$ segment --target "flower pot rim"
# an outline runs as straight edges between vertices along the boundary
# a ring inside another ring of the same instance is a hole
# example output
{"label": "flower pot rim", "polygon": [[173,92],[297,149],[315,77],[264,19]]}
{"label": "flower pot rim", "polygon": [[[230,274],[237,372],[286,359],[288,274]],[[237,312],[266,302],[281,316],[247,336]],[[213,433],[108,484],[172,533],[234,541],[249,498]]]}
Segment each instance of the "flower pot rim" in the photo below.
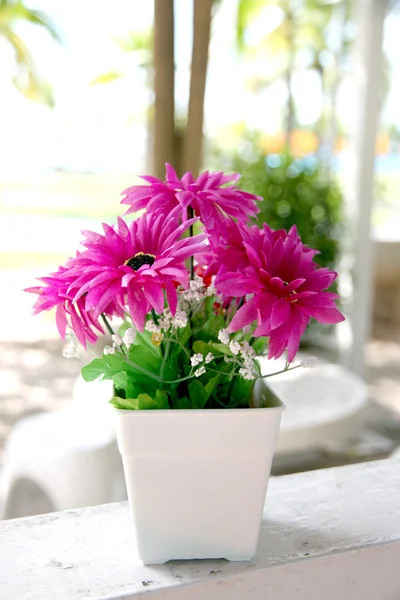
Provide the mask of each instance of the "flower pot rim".
{"label": "flower pot rim", "polygon": [[204,414],[208,416],[212,414],[230,414],[234,413],[236,414],[245,412],[247,415],[249,412],[254,413],[276,412],[282,412],[286,410],[286,406],[282,401],[278,401],[281,403],[277,406],[275,406],[252,408],[244,408],[198,409],[165,409],[161,410],[145,409],[119,409],[113,406],[113,410],[121,414],[147,414],[151,415],[180,414]]}

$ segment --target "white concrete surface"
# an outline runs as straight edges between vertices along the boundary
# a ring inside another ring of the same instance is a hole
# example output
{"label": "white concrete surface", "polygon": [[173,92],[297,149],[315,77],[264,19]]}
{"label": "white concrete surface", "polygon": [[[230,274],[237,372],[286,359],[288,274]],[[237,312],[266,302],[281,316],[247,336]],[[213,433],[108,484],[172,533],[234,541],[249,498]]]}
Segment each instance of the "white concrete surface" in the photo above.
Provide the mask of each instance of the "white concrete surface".
{"label": "white concrete surface", "polygon": [[271,479],[256,558],[249,563],[232,563],[224,561],[180,561],[152,567],[144,566],[133,555],[133,534],[130,526],[127,503],[120,503],[5,522],[1,523],[0,599],[5,600],[132,600],[138,598],[185,600],[276,600],[357,600],[393,600],[400,597],[400,463],[396,459]]}

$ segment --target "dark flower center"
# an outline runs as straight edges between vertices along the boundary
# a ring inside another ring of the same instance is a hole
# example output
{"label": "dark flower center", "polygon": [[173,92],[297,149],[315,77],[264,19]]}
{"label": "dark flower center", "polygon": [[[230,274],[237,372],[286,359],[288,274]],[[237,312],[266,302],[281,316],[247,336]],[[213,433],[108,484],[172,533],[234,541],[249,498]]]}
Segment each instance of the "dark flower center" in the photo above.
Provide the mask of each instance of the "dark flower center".
{"label": "dark flower center", "polygon": [[132,268],[133,270],[137,271],[141,266],[146,265],[151,266],[155,261],[156,257],[152,254],[147,254],[143,252],[138,252],[135,256],[126,261],[124,264]]}

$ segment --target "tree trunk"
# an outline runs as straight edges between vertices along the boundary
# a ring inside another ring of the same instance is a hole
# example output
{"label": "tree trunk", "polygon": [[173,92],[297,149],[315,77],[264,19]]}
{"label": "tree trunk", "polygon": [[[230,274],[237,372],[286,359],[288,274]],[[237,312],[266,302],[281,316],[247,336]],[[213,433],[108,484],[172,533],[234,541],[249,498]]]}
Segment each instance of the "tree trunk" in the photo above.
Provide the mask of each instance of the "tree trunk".
{"label": "tree trunk", "polygon": [[288,95],[287,108],[286,122],[285,143],[285,148],[287,152],[291,153],[291,142],[292,134],[294,129],[295,111],[293,95],[292,84],[292,70],[291,68],[287,70],[286,77],[286,82]]}
{"label": "tree trunk", "polygon": [[329,118],[327,122],[325,140],[326,149],[325,164],[325,177],[330,179],[332,167],[332,162],[334,155],[337,138],[337,98],[342,79],[342,66],[344,57],[346,40],[345,39],[345,30],[347,22],[350,20],[351,12],[351,7],[348,0],[342,0],[336,7],[338,24],[341,32],[338,46],[334,54],[334,74],[330,92],[330,111]]}
{"label": "tree trunk", "polygon": [[174,117],[174,0],[154,0],[154,91],[155,95],[154,110],[154,138],[153,171],[156,177],[164,179],[165,175],[165,161],[174,164],[175,160]]}
{"label": "tree trunk", "polygon": [[295,28],[294,15],[291,9],[291,5],[290,0],[287,3],[286,13],[287,31],[287,42],[288,52],[287,67],[285,76],[288,96],[287,105],[285,141],[285,148],[287,152],[291,153],[291,139],[295,123],[295,107],[293,95],[292,81],[293,77],[294,66],[296,50],[295,41]]}
{"label": "tree trunk", "polygon": [[213,0],[194,0],[193,27],[193,43],[191,69],[190,91],[186,134],[183,145],[183,154],[181,163],[184,171],[191,171],[195,178],[198,174],[202,164],[204,104],[208,57],[210,36]]}

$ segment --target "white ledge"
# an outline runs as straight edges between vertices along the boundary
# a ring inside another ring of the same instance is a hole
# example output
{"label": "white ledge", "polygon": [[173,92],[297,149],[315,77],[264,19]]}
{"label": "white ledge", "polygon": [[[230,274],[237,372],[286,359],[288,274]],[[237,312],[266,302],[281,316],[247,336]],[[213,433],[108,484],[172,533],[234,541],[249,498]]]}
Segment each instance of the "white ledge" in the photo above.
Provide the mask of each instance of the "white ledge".
{"label": "white ledge", "polygon": [[248,599],[309,600],[393,600],[400,597],[400,461],[388,460],[276,478],[271,479],[256,559],[248,563],[230,563],[226,561],[180,561],[158,566],[144,566],[135,560],[132,545],[132,533],[126,502],[2,522],[0,526],[0,598],[6,600],[134,600],[141,598],[183,600],[244,600]]}

